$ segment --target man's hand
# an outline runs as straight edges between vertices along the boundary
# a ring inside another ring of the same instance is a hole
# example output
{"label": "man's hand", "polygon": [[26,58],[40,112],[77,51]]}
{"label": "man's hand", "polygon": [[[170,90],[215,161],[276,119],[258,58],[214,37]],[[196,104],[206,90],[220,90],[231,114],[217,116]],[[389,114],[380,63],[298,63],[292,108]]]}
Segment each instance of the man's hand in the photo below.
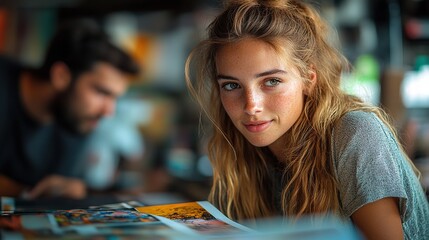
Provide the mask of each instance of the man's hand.
{"label": "man's hand", "polygon": [[18,197],[21,193],[24,190],[25,186],[11,179],[10,178],[0,174],[0,196]]}
{"label": "man's hand", "polygon": [[46,177],[39,182],[35,187],[28,192],[26,197],[32,199],[37,198],[42,196],[55,197],[60,197],[58,196],[76,199],[81,199],[85,197],[87,192],[86,191],[86,186],[84,182],[76,178],[70,178],[58,175],[51,175]]}

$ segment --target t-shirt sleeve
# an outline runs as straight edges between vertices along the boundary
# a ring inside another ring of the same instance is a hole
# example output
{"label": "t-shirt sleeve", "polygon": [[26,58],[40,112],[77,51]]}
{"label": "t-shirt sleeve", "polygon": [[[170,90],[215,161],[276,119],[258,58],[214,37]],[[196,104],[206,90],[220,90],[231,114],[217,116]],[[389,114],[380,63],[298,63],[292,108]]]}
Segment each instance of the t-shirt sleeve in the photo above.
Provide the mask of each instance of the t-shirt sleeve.
{"label": "t-shirt sleeve", "polygon": [[383,123],[373,113],[357,112],[353,112],[345,115],[338,125],[334,130],[333,139],[333,151],[334,163],[337,175],[340,199],[344,216],[349,217],[358,209],[364,205],[387,197],[398,197],[400,200],[400,211],[403,218],[405,217],[407,196],[402,177],[403,172],[400,166],[401,161],[405,160],[393,135]]}

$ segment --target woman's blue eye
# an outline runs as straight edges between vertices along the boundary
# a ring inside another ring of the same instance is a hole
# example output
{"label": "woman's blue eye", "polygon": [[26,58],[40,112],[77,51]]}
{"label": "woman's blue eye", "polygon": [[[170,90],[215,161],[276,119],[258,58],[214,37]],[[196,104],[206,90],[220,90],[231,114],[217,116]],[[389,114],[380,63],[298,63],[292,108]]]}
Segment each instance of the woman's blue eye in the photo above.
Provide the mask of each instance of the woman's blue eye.
{"label": "woman's blue eye", "polygon": [[228,91],[229,91],[239,88],[239,85],[236,83],[226,83],[222,85],[222,88]]}
{"label": "woman's blue eye", "polygon": [[278,79],[272,78],[274,79],[270,79],[264,83],[266,84],[264,85],[271,87],[278,85],[281,81]]}

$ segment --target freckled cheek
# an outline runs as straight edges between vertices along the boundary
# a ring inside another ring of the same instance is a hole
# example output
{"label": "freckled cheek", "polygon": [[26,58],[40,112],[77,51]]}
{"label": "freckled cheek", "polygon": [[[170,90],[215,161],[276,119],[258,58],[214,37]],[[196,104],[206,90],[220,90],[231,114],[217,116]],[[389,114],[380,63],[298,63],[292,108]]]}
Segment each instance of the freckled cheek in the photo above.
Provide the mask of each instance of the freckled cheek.
{"label": "freckled cheek", "polygon": [[290,99],[288,97],[284,97],[281,96],[277,97],[271,98],[266,102],[271,103],[269,104],[276,107],[280,107],[280,108],[285,106],[289,104],[290,103]]}
{"label": "freckled cheek", "polygon": [[234,118],[234,114],[235,116],[238,112],[239,103],[235,100],[234,99],[229,97],[221,96],[221,102],[224,109],[230,118]]}
{"label": "freckled cheek", "polygon": [[288,113],[296,111],[298,109],[302,108],[302,100],[298,98],[300,97],[294,96],[290,96],[286,94],[282,95],[278,95],[274,97],[267,99],[266,103],[269,103],[265,105],[266,110],[269,110],[273,112],[284,113]]}

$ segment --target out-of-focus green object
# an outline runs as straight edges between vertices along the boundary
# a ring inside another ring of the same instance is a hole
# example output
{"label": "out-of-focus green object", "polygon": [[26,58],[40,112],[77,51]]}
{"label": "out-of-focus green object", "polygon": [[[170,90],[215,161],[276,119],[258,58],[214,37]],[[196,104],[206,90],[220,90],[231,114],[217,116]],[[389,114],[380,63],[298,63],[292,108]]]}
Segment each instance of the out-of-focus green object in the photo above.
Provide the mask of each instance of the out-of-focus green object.
{"label": "out-of-focus green object", "polygon": [[373,56],[368,54],[364,54],[364,55],[359,56],[356,61],[355,68],[355,75],[357,79],[357,81],[362,82],[378,82],[379,78],[379,65],[377,61]]}
{"label": "out-of-focus green object", "polygon": [[425,55],[421,55],[417,56],[415,61],[414,68],[415,71],[419,71],[425,66],[429,66],[429,56]]}
{"label": "out-of-focus green object", "polygon": [[342,75],[342,88],[348,93],[359,97],[366,102],[370,103],[374,105],[378,105],[380,100],[380,84],[379,80],[380,74],[380,69],[379,64],[375,57],[369,54],[364,54],[359,56],[356,60],[353,72],[347,75]]}

